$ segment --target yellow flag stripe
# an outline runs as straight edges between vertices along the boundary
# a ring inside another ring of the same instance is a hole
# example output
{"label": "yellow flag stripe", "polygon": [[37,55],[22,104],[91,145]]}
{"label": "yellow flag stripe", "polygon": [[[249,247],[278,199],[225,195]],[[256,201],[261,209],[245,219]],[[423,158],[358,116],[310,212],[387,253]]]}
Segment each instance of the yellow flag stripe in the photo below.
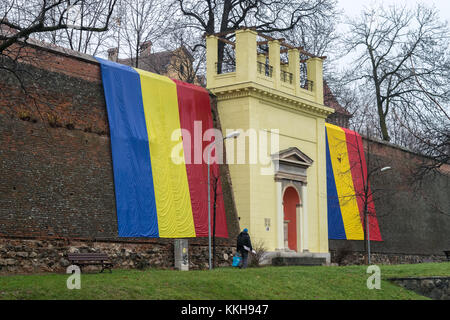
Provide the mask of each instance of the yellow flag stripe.
{"label": "yellow flag stripe", "polygon": [[349,159],[345,132],[337,126],[329,124],[326,124],[329,147],[334,176],[341,210],[343,222],[347,238],[347,240],[364,240],[364,232],[362,226],[351,170]]}
{"label": "yellow flag stripe", "polygon": [[182,146],[182,137],[175,141],[171,139],[174,130],[180,129],[180,123],[176,84],[169,78],[141,70],[135,69],[140,75],[141,86],[145,118],[148,135],[156,203],[159,232],[159,236],[163,238],[173,238],[196,237],[186,168],[185,164],[175,164],[171,158],[171,152],[173,148]]}

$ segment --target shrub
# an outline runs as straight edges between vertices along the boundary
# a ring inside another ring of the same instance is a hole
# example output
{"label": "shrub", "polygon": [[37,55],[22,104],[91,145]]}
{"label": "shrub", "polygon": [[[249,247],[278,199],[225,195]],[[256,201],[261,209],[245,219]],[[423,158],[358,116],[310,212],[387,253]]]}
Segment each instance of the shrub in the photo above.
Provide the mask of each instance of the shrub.
{"label": "shrub", "polygon": [[267,252],[267,249],[264,242],[265,241],[259,240],[254,243],[253,244],[253,248],[256,252],[256,254],[250,253],[249,256],[249,266],[252,267],[257,267],[261,266],[264,256]]}

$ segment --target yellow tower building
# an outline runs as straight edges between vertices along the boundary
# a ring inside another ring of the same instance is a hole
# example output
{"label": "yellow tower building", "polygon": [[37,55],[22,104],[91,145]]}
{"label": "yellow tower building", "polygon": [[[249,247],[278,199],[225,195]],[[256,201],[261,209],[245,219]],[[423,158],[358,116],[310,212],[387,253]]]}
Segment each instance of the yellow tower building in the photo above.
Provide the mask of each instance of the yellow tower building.
{"label": "yellow tower building", "polygon": [[[217,105],[223,133],[239,130],[242,134],[234,141],[226,140],[226,149],[237,210],[241,229],[248,228],[253,244],[262,243],[272,256],[318,256],[329,260],[327,215],[325,120],[334,110],[325,106],[323,102],[323,59],[310,55],[306,61],[307,77],[301,80],[300,59],[300,49],[285,43],[283,39],[277,40],[249,29],[235,31],[235,42],[223,39],[218,35],[207,35],[207,88],[217,96]],[[235,49],[233,63],[218,63],[218,50],[219,40]]]}

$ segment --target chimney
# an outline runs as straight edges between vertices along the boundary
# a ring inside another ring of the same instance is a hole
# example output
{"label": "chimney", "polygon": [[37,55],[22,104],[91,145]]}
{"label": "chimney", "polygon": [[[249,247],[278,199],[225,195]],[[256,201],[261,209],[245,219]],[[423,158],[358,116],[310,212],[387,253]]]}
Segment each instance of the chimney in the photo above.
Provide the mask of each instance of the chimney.
{"label": "chimney", "polygon": [[108,60],[116,62],[118,61],[118,48],[112,48],[107,50],[108,54]]}
{"label": "chimney", "polygon": [[140,48],[140,56],[149,56],[151,53],[152,43],[151,41],[148,41],[141,43]]}

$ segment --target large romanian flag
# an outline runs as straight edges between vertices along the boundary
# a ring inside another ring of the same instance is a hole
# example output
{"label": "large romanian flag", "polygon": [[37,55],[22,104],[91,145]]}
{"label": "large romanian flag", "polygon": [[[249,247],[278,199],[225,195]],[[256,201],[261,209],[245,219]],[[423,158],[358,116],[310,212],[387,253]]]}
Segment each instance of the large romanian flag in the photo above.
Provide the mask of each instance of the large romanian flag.
{"label": "large romanian flag", "polygon": [[[204,161],[194,161],[195,148],[202,150],[212,141],[203,141],[204,132],[213,127],[208,91],[200,87],[173,80],[166,77],[101,59],[97,59],[100,62],[110,130],[119,237],[183,238],[208,236],[207,165]],[[216,237],[228,237],[225,213],[220,180],[218,184],[216,210]],[[211,176],[218,176],[218,165],[214,163],[211,167]],[[215,197],[211,186],[211,200]],[[211,203],[211,213],[213,213],[213,203]]]}
{"label": "large romanian flag", "polygon": [[[370,239],[376,241],[382,241],[373,200],[370,188],[370,184],[367,183],[367,168],[361,136],[356,132],[330,124],[326,124],[326,156],[327,178],[328,220],[328,227],[329,239],[364,240],[364,208],[366,203],[369,214],[369,227]],[[368,192],[365,192],[364,185],[368,185]]]}

